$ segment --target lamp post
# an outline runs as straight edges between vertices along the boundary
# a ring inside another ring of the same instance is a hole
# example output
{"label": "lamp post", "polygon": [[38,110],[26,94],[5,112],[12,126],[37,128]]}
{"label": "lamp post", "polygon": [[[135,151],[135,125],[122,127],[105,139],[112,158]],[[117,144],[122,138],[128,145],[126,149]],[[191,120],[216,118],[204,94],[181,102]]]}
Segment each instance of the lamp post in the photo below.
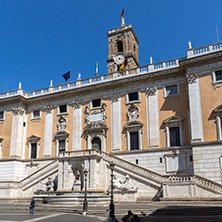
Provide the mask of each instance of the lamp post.
{"label": "lamp post", "polygon": [[88,213],[88,209],[87,194],[87,178],[88,170],[86,169],[82,172],[84,172],[85,182],[85,192],[83,206],[83,215],[86,215]]}
{"label": "lamp post", "polygon": [[108,222],[118,222],[115,217],[115,207],[113,199],[113,176],[114,178],[113,172],[115,165],[112,161],[110,164],[111,174],[111,198],[110,202],[109,213]]}

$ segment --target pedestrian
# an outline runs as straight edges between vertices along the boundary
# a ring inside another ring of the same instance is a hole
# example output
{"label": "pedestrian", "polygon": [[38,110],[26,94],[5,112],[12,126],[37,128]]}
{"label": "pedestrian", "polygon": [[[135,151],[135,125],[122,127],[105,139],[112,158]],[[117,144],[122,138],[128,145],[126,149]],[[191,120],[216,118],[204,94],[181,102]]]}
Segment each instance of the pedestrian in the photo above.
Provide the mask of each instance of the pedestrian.
{"label": "pedestrian", "polygon": [[131,210],[129,210],[127,215],[125,215],[122,219],[123,222],[131,222],[134,216],[134,215]]}
{"label": "pedestrian", "polygon": [[34,214],[35,202],[35,201],[33,196],[32,199],[30,203],[30,214]]}
{"label": "pedestrian", "polygon": [[133,222],[141,222],[140,217],[139,219],[138,215],[134,215],[132,221]]}

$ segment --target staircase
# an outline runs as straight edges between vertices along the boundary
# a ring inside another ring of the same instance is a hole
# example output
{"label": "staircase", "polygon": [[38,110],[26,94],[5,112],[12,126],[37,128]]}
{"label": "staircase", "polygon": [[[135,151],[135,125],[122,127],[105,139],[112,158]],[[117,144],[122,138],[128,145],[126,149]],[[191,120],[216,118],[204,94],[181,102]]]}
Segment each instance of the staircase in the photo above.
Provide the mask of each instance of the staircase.
{"label": "staircase", "polygon": [[92,150],[86,150],[67,152],[61,154],[59,155],[63,157],[74,156],[90,156],[92,155],[97,156],[101,158],[108,163],[113,162],[115,165],[115,169],[118,169],[118,171],[121,171],[121,169],[127,170],[127,171],[132,173],[135,177],[141,180],[150,184],[151,185],[161,193],[163,183],[168,183],[175,184],[179,182],[180,184],[191,182],[197,186],[198,187],[207,191],[208,191],[213,194],[220,195],[222,194],[222,185],[220,184],[205,178],[198,175],[162,175],[135,164],[128,161],[109,154],[105,152],[91,149]]}
{"label": "staircase", "polygon": [[58,160],[55,160],[45,166],[39,169],[33,173],[29,175],[19,182],[19,188],[23,191],[24,191],[37,184],[41,181],[49,177],[55,173],[58,172]]}

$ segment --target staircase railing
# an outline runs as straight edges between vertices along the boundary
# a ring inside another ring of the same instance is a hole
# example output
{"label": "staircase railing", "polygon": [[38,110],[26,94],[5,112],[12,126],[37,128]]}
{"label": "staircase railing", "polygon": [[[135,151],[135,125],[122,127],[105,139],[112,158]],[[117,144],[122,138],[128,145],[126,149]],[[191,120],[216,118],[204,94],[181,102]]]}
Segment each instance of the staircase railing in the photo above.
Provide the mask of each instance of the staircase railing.
{"label": "staircase railing", "polygon": [[113,162],[117,165],[137,173],[154,181],[160,183],[162,183],[163,179],[163,177],[162,175],[147,169],[143,167],[137,165],[128,161],[117,157],[102,151],[92,149],[90,150],[72,151],[67,151],[60,154],[60,157],[66,157],[84,155],[84,156],[89,155],[95,155],[99,156],[104,159],[104,160],[109,162]]}
{"label": "staircase railing", "polygon": [[[39,169],[33,173],[29,175],[20,181],[20,185],[19,187],[24,190],[33,185],[34,184],[38,183],[42,178],[47,176],[48,175],[47,172],[51,172],[49,173],[51,174],[57,171],[58,171],[58,160],[55,160],[45,166]],[[39,177],[39,181],[38,179]],[[36,180],[37,178],[37,182]]]}

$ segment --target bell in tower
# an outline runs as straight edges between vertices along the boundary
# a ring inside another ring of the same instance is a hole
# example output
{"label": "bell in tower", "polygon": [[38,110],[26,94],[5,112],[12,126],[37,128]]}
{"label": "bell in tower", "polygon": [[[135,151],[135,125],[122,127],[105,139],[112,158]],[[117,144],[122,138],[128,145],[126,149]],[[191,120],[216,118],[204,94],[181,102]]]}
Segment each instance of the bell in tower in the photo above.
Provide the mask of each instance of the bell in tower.
{"label": "bell in tower", "polygon": [[125,25],[125,19],[123,16],[121,19],[121,23],[120,27],[110,30],[109,31],[107,35],[108,36],[108,40],[109,52],[107,61],[108,69],[108,73],[110,73],[118,71],[122,71],[127,69],[131,69],[139,67],[138,48],[139,42],[131,24],[127,25]]}

